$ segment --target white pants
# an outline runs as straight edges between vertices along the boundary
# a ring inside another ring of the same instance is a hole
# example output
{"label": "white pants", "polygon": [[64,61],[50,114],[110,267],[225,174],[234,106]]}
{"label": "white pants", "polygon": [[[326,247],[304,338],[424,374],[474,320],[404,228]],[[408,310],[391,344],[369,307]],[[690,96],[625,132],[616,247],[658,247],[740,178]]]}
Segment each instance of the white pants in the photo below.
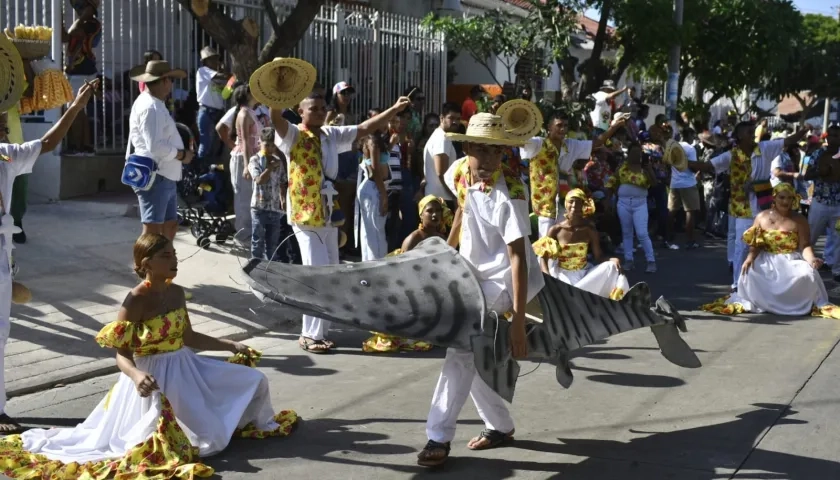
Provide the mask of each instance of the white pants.
{"label": "white pants", "polygon": [[388,247],[385,228],[387,216],[380,215],[380,193],[372,180],[363,179],[357,191],[357,214],[356,223],[358,235],[357,242],[361,250],[362,261],[374,260],[384,258],[388,253]]}
{"label": "white pants", "polygon": [[840,217],[840,205],[836,206],[830,206],[813,199],[808,212],[808,221],[810,229],[810,236],[811,244],[814,245],[822,234],[826,233],[827,237],[824,252],[825,263],[832,266],[832,274],[836,275],[840,274],[840,265],[838,265],[837,244],[837,234],[835,230],[835,225]]}
{"label": "white pants", "polygon": [[[5,347],[10,334],[10,313],[12,293],[12,277],[8,257],[4,249],[0,253],[0,414],[5,412],[6,397],[4,367],[4,363]],[[3,241],[0,241],[1,246]]]}
{"label": "white pants", "polygon": [[243,239],[251,237],[252,227],[250,206],[252,197],[253,187],[253,182],[245,179],[243,176],[246,166],[245,164],[246,160],[241,154],[231,154],[230,167],[231,182],[234,194],[234,204],[235,220],[234,225],[237,232],[237,238]]}
{"label": "white pants", "polygon": [[618,214],[621,226],[625,261],[629,262],[633,262],[633,235],[635,229],[635,234],[643,248],[647,262],[655,262],[654,252],[648,229],[648,206],[646,197],[634,197],[619,197],[617,204]]}
{"label": "white pants", "polygon": [[727,259],[729,263],[734,263],[735,245],[736,234],[735,231],[736,230],[735,223],[735,217],[731,216],[728,217],[727,240]]}
{"label": "white pants", "polygon": [[[293,225],[293,230],[300,249],[302,264],[308,266],[318,266],[339,264],[338,241],[338,229],[334,227],[309,227]],[[301,336],[316,340],[324,340],[330,325],[328,321],[312,316],[304,315]]]}
{"label": "white pants", "polygon": [[[431,407],[426,426],[427,439],[444,444],[453,440],[456,430],[457,419],[468,395],[472,397],[479,415],[484,422],[486,428],[509,434],[514,428],[514,424],[504,400],[479,377],[475,369],[473,352],[448,347],[439,379],[432,400]],[[512,307],[512,303],[507,293],[503,293],[491,309],[501,315]]]}
{"label": "white pants", "polygon": [[[737,288],[738,282],[743,264],[749,253],[749,248],[745,243],[743,239],[743,233],[754,224],[754,218],[734,218],[734,228],[729,228],[735,232],[734,245],[732,261],[733,263],[733,279],[732,288]],[[732,227],[732,221],[729,226]]]}

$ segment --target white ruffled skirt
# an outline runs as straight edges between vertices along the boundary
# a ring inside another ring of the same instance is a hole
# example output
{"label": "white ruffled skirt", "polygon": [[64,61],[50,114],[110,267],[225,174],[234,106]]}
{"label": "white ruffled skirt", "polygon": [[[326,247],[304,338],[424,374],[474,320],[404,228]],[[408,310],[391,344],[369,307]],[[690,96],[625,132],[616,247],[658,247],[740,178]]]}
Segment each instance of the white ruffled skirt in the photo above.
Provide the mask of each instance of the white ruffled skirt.
{"label": "white ruffled skirt", "polygon": [[162,414],[161,391],[171,405],[177,421],[193,447],[198,447],[200,456],[204,457],[221,452],[227,445],[237,429],[252,424],[258,431],[272,431],[282,427],[275,420],[270,398],[268,381],[264,374],[252,368],[197,355],[188,348],[182,348],[177,351],[134,358],[138,369],[148,372],[156,379],[161,390],[144,399],[140,396],[132,380],[124,374],[120,375],[116,384],[85,421],[74,428],[43,429],[29,430],[21,435],[23,450],[65,463],[75,462],[82,463],[121,458],[130,450],[148,439],[158,427],[158,421]]}
{"label": "white ruffled skirt", "polygon": [[811,314],[813,306],[820,308],[829,304],[827,291],[819,274],[803,257],[800,253],[780,254],[761,252],[746,275],[740,275],[737,292],[733,294],[724,303],[729,304],[737,303],[743,306],[744,311],[757,313],[766,312],[782,315],[798,316]]}
{"label": "white ruffled skirt", "polygon": [[619,299],[629,290],[629,283],[627,279],[612,262],[607,261],[594,266],[590,263],[584,269],[578,270],[565,270],[555,265],[551,270],[552,276],[568,284],[597,295],[608,298]]}

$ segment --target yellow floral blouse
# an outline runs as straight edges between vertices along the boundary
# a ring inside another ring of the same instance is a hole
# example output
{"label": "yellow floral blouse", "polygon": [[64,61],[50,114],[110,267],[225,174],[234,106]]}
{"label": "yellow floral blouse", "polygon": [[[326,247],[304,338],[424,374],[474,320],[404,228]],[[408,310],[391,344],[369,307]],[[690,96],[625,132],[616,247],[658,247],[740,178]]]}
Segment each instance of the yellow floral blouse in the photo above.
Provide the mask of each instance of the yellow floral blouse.
{"label": "yellow floral blouse", "polygon": [[608,180],[605,186],[610,189],[617,189],[620,185],[627,184],[634,185],[641,188],[647,189],[651,186],[648,178],[643,171],[639,172],[635,172],[629,169],[628,165],[625,161],[618,169],[615,175],[611,176]]}
{"label": "yellow floral blouse", "polygon": [[[532,210],[539,216],[553,218],[557,217],[557,210],[556,199],[559,194],[559,168],[558,164],[560,153],[551,141],[544,139],[540,151],[529,163],[529,174],[531,190],[531,198]],[[564,144],[564,151],[567,149]]]}
{"label": "yellow floral blouse", "polygon": [[730,199],[729,214],[736,218],[752,218],[753,214],[748,197],[743,188],[752,176],[752,156],[756,156],[760,155],[760,151],[757,146],[751,157],[742,152],[741,149],[736,147],[731,151],[730,170],[730,174],[731,194]]}
{"label": "yellow floral blouse", "polygon": [[322,227],[326,225],[324,202],[321,192],[323,179],[321,141],[319,135],[301,127],[299,136],[290,152],[288,179],[289,183],[288,192],[292,210],[291,223],[298,225],[317,227]]}
{"label": "yellow floral blouse", "polygon": [[574,271],[584,269],[587,265],[588,243],[584,242],[579,243],[561,244],[554,238],[546,237],[542,237],[533,244],[534,252],[540,257],[557,260],[560,268],[565,270]]}
{"label": "yellow floral blouse", "polygon": [[115,321],[108,324],[98,333],[95,339],[99,346],[118,349],[125,348],[130,349],[135,356],[146,356],[179,350],[184,344],[183,336],[187,323],[187,311],[183,308],[179,308],[165,314],[152,318],[141,323],[126,321]]}
{"label": "yellow floral blouse", "polygon": [[746,230],[742,237],[746,244],[760,249],[772,254],[787,254],[799,251],[799,240],[797,232],[793,232],[777,230],[763,230],[758,227],[754,226]]}

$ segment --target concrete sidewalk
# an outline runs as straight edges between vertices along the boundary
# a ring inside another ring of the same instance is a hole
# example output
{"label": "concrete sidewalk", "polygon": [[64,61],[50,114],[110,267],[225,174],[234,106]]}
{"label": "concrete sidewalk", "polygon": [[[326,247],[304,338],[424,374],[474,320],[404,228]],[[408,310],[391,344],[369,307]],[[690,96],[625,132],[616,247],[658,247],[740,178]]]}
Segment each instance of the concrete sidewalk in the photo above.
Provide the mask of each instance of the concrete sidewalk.
{"label": "concrete sidewalk", "polygon": [[[24,220],[28,241],[14,250],[20,271],[16,279],[32,289],[33,301],[26,305],[13,305],[11,336],[5,352],[6,388],[11,397],[116,371],[113,352],[98,347],[92,339],[102,326],[115,319],[120,305],[128,292],[139,281],[133,271],[132,246],[140,232],[139,219],[125,216],[127,209],[137,200],[131,195],[95,197],[58,203],[30,205]],[[231,254],[233,247],[230,242],[225,246],[212,245],[208,250],[201,250],[185,228],[175,241],[181,263],[177,282],[195,295],[189,306],[192,325],[199,332],[219,337],[241,339],[288,324],[276,307],[260,305],[236,276],[244,255]]]}

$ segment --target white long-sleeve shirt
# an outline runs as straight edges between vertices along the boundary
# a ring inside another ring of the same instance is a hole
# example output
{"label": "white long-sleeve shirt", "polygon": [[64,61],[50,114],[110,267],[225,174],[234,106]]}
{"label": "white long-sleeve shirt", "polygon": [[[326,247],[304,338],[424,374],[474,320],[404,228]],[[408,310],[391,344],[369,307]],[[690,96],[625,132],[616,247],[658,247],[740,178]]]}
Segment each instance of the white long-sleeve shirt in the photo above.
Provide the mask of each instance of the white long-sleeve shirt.
{"label": "white long-sleeve shirt", "polygon": [[163,101],[151,95],[148,89],[139,95],[132,106],[129,121],[129,143],[134,146],[134,154],[154,159],[158,167],[158,174],[173,181],[180,181],[181,177],[182,163],[177,159],[178,151],[184,149],[183,142],[174,122],[166,105]]}

